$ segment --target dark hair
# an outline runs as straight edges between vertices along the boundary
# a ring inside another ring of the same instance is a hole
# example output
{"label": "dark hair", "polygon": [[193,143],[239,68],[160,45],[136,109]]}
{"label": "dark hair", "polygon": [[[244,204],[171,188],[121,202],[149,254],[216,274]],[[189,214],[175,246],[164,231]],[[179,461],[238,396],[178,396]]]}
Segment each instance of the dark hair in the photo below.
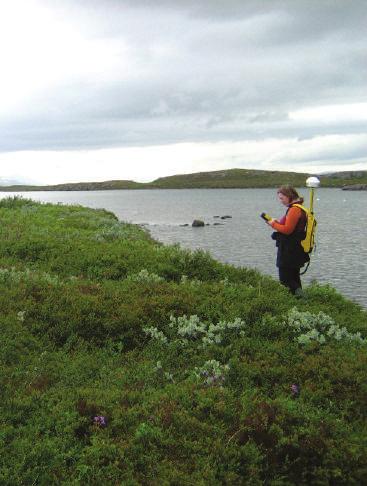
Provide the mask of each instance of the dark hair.
{"label": "dark hair", "polygon": [[279,188],[277,192],[278,194],[280,193],[284,195],[289,198],[290,202],[297,200],[302,204],[304,202],[304,198],[299,196],[297,190],[293,187],[289,185],[284,185],[280,187]]}

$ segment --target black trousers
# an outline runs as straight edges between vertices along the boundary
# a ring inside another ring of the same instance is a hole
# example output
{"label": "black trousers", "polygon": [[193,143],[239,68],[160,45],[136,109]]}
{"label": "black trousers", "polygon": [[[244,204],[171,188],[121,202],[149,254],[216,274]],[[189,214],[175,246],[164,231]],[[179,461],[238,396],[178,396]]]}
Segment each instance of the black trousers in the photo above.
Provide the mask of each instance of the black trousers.
{"label": "black trousers", "polygon": [[300,276],[300,268],[278,267],[279,273],[279,279],[282,284],[290,289],[291,293],[294,294],[297,289],[302,287]]}

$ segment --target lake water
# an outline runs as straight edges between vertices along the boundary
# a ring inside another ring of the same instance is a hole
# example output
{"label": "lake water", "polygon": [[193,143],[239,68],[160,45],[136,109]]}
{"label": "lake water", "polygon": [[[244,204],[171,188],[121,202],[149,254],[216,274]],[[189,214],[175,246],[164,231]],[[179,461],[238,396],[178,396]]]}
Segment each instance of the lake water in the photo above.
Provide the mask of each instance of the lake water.
{"label": "lake water", "polygon": [[[278,203],[275,189],[193,189],[191,190],[129,190],[70,192],[29,192],[16,194],[39,201],[58,203],[79,204],[95,208],[104,208],[115,213],[121,220],[145,225],[154,238],[165,243],[178,243],[183,247],[192,249],[201,248],[208,251],[218,260],[238,266],[252,267],[277,278],[277,270],[275,266],[275,245],[270,236],[272,230],[258,215],[264,211],[276,218],[284,214],[284,207]],[[367,262],[366,223],[367,191],[343,191],[339,189],[320,188],[316,190],[314,204],[315,212],[318,221],[317,248],[307,272],[302,280],[306,284],[313,280],[331,284],[345,295],[367,308]],[[191,224],[194,219],[202,219],[209,225],[201,228],[192,228]],[[304,196],[308,206],[308,188],[301,191]],[[0,193],[0,198],[10,196],[16,193]],[[214,216],[233,216],[223,220]],[[180,226],[188,223],[189,227]]]}

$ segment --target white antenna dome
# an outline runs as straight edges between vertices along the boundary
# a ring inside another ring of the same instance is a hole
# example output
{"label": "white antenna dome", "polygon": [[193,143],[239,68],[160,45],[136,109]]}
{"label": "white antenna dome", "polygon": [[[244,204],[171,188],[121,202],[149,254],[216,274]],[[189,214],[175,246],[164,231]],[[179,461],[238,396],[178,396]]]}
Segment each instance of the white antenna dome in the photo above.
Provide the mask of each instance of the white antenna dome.
{"label": "white antenna dome", "polygon": [[317,177],[311,176],[313,177],[309,177],[306,181],[306,186],[312,188],[316,188],[320,186],[320,181]]}

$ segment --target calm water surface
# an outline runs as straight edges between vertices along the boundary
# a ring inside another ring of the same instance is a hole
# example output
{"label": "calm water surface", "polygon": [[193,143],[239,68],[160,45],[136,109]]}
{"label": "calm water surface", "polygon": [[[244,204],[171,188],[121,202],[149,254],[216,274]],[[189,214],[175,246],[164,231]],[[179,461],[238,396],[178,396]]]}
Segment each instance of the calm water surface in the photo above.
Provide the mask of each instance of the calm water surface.
{"label": "calm water surface", "polygon": [[[284,208],[278,203],[275,189],[212,189],[208,190],[194,189],[192,190],[130,190],[75,192],[46,192],[18,193],[25,197],[40,201],[79,204],[95,208],[104,208],[114,212],[121,220],[146,225],[153,237],[165,243],[180,243],[182,247],[193,249],[200,248],[207,250],[218,260],[238,266],[252,267],[277,278],[277,271],[275,265],[275,246],[270,237],[271,230],[258,215],[264,210],[274,217],[280,217],[284,212]],[[306,284],[313,280],[331,284],[345,295],[367,308],[367,258],[366,225],[367,192],[320,188],[315,193],[315,211],[318,221],[317,248],[307,273],[302,279]],[[192,228],[191,224],[194,219],[201,219],[210,225],[201,228]],[[214,216],[229,215],[233,218],[222,220]],[[308,190],[301,191],[308,205]],[[9,197],[10,193],[0,193],[0,197]],[[223,224],[214,226],[214,222]],[[180,226],[189,223],[188,227]]]}

